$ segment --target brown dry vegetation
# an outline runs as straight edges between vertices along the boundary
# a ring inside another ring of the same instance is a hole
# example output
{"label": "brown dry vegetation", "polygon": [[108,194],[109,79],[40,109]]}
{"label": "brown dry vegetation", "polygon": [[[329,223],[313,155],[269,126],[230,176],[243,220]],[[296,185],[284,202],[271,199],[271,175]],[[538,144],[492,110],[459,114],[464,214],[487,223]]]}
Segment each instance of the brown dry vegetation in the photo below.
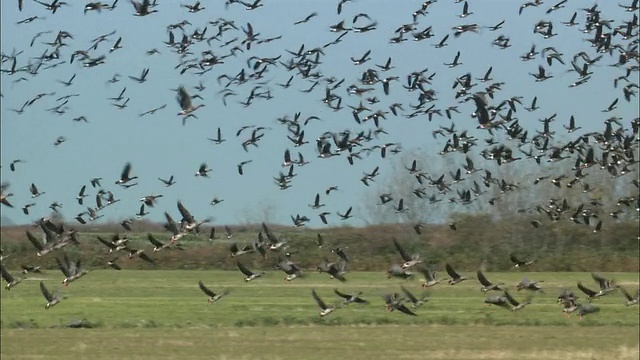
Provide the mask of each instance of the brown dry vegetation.
{"label": "brown dry vegetation", "polygon": [[[304,266],[315,267],[321,256],[336,246],[346,247],[351,259],[350,270],[381,270],[400,259],[392,243],[393,238],[399,239],[408,253],[419,253],[427,263],[440,268],[448,261],[461,270],[483,269],[487,271],[504,271],[510,267],[509,254],[513,252],[522,258],[537,259],[530,271],[601,271],[640,272],[638,245],[638,224],[633,221],[619,222],[598,233],[585,226],[578,226],[567,220],[535,229],[526,219],[519,217],[496,219],[486,215],[455,214],[451,217],[458,229],[454,231],[446,225],[426,225],[419,236],[410,224],[375,225],[361,228],[349,227],[335,227],[326,229],[296,228],[275,225],[270,227],[276,234],[289,240],[290,251],[297,251],[296,258]],[[222,234],[213,243],[208,241],[208,228],[199,236],[191,235],[180,240],[185,246],[185,251],[164,251],[156,256],[162,259],[156,267],[164,269],[233,268],[236,261],[227,257],[228,246],[232,241],[242,245],[256,240],[260,228],[257,224],[232,227],[233,239],[228,239]],[[81,248],[68,248],[72,252],[82,252],[84,264],[91,267],[104,267],[106,248],[95,239],[98,234],[106,237],[125,231],[117,223],[93,226],[74,226],[81,234]],[[28,226],[1,228],[2,249],[12,256],[6,261],[9,267],[17,267],[22,263],[33,263],[35,250],[25,237],[26,229],[38,234],[40,230]],[[132,247],[149,248],[150,244],[146,239],[146,233],[151,232],[164,242],[169,237],[160,224],[139,221],[128,235]],[[322,252],[318,252],[314,239],[321,232],[326,244]],[[256,257],[252,257],[254,267],[271,266]],[[135,263],[140,268],[149,268],[145,263]]]}

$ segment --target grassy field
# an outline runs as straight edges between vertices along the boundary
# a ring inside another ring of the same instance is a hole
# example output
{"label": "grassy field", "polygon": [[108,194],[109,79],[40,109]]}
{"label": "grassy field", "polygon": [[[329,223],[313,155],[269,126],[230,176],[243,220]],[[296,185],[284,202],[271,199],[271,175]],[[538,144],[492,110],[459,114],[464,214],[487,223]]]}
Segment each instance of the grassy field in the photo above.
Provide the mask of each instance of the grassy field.
{"label": "grassy field", "polygon": [[[328,278],[326,274],[311,273],[306,277],[286,284],[283,272],[272,271],[256,281],[245,283],[239,271],[189,271],[95,270],[66,288],[60,286],[61,272],[51,270],[42,275],[36,273],[10,291],[2,289],[2,356],[11,359],[58,358],[85,358],[91,353],[93,359],[124,357],[132,359],[189,358],[267,359],[314,358],[335,356],[366,359],[378,355],[410,359],[417,358],[458,359],[564,358],[570,353],[572,359],[638,359],[638,306],[626,307],[622,295],[616,292],[594,301],[602,310],[581,320],[564,316],[555,298],[565,286],[578,293],[575,283],[580,280],[592,288],[596,287],[589,273],[486,273],[489,280],[506,283],[518,299],[524,299],[526,293],[515,291],[515,285],[526,275],[532,280],[542,280],[545,293],[536,295],[531,305],[516,313],[482,304],[484,297],[475,278],[454,286],[440,284],[429,290],[430,300],[417,310],[416,318],[385,310],[382,294],[399,291],[401,283],[418,295],[422,292],[419,278],[406,281],[386,278],[383,272],[356,272],[347,274],[348,282],[342,283]],[[319,309],[310,294],[314,288],[326,303],[338,304],[340,300],[333,292],[334,287],[348,293],[361,291],[370,304],[343,306],[325,318],[318,317]],[[58,288],[68,298],[50,310],[44,310],[45,301],[37,286],[41,278],[51,290]],[[638,288],[638,273],[605,273],[632,292]],[[230,290],[230,295],[211,305],[196,284],[199,279],[214,291]],[[72,320],[86,320],[93,329],[59,329]]]}

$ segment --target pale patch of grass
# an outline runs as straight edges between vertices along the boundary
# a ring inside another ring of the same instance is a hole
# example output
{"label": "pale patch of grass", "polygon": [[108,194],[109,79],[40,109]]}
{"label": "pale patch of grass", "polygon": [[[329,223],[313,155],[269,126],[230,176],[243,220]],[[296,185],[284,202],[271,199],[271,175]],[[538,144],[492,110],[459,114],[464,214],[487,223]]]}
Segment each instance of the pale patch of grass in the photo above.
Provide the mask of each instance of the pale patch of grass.
{"label": "pale patch of grass", "polygon": [[115,329],[66,330],[52,329],[20,330],[2,330],[2,356],[11,359],[55,359],[59,358],[100,360],[117,358],[138,359],[290,359],[294,358],[315,359],[339,358],[360,359],[386,358],[401,359],[592,359],[638,359],[638,333],[632,329],[609,326],[596,328],[574,328],[568,332],[566,327],[472,326],[385,325],[381,326],[342,326],[329,328],[322,326],[300,326],[269,328],[220,328],[213,331],[205,329]]}

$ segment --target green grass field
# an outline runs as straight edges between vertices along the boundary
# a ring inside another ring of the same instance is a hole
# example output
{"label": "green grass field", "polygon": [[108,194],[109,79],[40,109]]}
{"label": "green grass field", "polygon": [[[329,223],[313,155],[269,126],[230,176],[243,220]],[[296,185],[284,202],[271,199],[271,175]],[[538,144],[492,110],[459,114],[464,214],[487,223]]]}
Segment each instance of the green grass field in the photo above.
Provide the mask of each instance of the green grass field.
{"label": "green grass field", "polygon": [[[416,311],[416,318],[385,310],[382,294],[399,291],[401,283],[418,295],[422,291],[419,278],[407,281],[386,278],[384,272],[356,272],[347,274],[348,282],[342,283],[328,278],[326,274],[311,273],[306,277],[286,284],[282,271],[270,271],[262,278],[246,284],[238,271],[132,271],[96,270],[66,288],[59,285],[63,277],[58,271],[49,270],[43,275],[35,274],[10,291],[2,289],[2,357],[9,359],[91,358],[96,359],[154,359],[165,358],[276,359],[342,357],[369,359],[379,355],[397,358],[474,359],[561,359],[571,355],[571,359],[637,359],[639,353],[638,330],[638,306],[625,307],[623,295],[616,292],[594,301],[602,310],[578,320],[577,316],[565,317],[555,299],[564,287],[569,287],[580,296],[575,285],[579,279],[592,288],[596,287],[589,273],[486,273],[493,282],[505,282],[517,299],[524,299],[526,293],[515,291],[515,286],[526,274],[532,280],[542,280],[545,293],[536,295],[531,305],[516,313],[483,304],[484,297],[474,274],[462,274],[475,278],[453,286],[442,283],[429,290],[430,300]],[[338,304],[340,300],[333,292],[333,287],[348,293],[361,291],[370,304],[343,307],[324,318],[318,316],[319,309],[310,295],[313,288],[327,303]],[[41,278],[52,291],[57,288],[69,298],[48,311],[44,309],[45,300],[37,286]],[[605,273],[631,292],[638,288],[638,273]],[[215,291],[230,290],[230,295],[211,305],[196,284],[199,279]],[[94,325],[93,329],[59,329],[71,321],[83,319]]]}

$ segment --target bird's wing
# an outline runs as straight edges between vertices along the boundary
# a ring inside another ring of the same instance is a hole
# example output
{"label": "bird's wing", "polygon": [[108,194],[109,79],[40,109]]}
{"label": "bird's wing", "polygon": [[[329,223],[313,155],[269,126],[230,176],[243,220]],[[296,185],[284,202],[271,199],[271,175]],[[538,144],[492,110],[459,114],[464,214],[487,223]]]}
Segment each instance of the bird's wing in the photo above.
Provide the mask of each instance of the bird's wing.
{"label": "bird's wing", "polygon": [[4,264],[0,264],[2,265],[0,266],[2,278],[8,283],[10,283],[14,281],[14,280],[13,276],[9,273]]}
{"label": "bird's wing", "polygon": [[128,178],[132,167],[131,163],[126,163],[122,171],[121,175],[121,179],[124,179]]}
{"label": "bird's wing", "polygon": [[385,304],[389,305],[393,303],[393,296],[390,294],[384,294],[383,297]]}
{"label": "bird's wing", "polygon": [[181,86],[178,90],[178,100],[180,105],[183,110],[189,109],[192,105],[191,103],[191,99],[185,88]]}
{"label": "bird's wing", "polygon": [[418,299],[405,287],[401,285],[401,289],[407,297],[412,303],[414,303],[418,302]]}
{"label": "bird's wing", "polygon": [[149,257],[146,253],[143,252],[138,255],[138,256],[144,260],[150,263],[155,263],[155,261]]}
{"label": "bird's wing", "polygon": [[417,316],[417,314],[413,312],[403,304],[399,304],[396,306],[396,310],[397,309],[403,313],[409,315],[413,316]]}
{"label": "bird's wing", "polygon": [[484,286],[491,286],[492,284],[485,276],[482,272],[483,271],[478,270],[477,273],[477,277],[480,283]]}
{"label": "bird's wing", "polygon": [[600,288],[602,289],[607,288],[608,282],[610,282],[598,274],[596,273],[591,273],[592,278],[598,283]]}
{"label": "bird's wing", "polygon": [[395,247],[404,261],[410,261],[411,259],[398,242],[394,237],[393,242]]}
{"label": "bird's wing", "polygon": [[578,288],[587,295],[589,296],[593,296],[596,295],[596,292],[590,289],[583,286],[581,282],[578,282],[577,285]]}
{"label": "bird's wing", "polygon": [[346,262],[350,261],[349,260],[346,254],[341,248],[340,250],[336,252],[339,257]]}
{"label": "bird's wing", "polygon": [[519,304],[519,302],[512,297],[510,293],[506,290],[505,289],[504,294],[505,296],[511,305],[516,306],[520,305]]}
{"label": "bird's wing", "polygon": [[[633,297],[629,294],[625,288],[621,286],[619,288],[622,293],[628,301],[632,301],[633,299]],[[4,275],[4,265],[3,267],[3,277]]]}
{"label": "bird's wing", "polygon": [[39,240],[32,234],[28,231],[26,231],[26,233],[27,237],[32,244],[40,251],[43,250],[43,245],[41,241]]}
{"label": "bird's wing", "polygon": [[350,300],[351,296],[347,294],[345,294],[336,289],[334,289],[334,293],[339,296],[343,298],[348,300],[349,298]]}
{"label": "bird's wing", "polygon": [[331,268],[333,268],[333,271],[330,272],[333,277],[337,279],[341,282],[346,282],[347,280],[342,273],[340,273],[338,269],[334,267]]}
{"label": "bird's wing", "polygon": [[253,274],[253,272],[252,272],[248,269],[240,262],[238,260],[237,265],[239,269],[244,275],[248,276],[252,276]]}
{"label": "bird's wing", "polygon": [[324,310],[327,309],[327,305],[320,299],[315,290],[312,290],[312,296],[320,308]]}
{"label": "bird's wing", "polygon": [[451,278],[455,279],[460,278],[460,275],[455,272],[451,265],[447,263],[445,267],[446,271]]}
{"label": "bird's wing", "polygon": [[203,281],[199,281],[198,284],[200,289],[207,295],[211,297],[214,297],[216,294],[208,288],[201,282]]}
{"label": "bird's wing", "polygon": [[419,271],[420,271],[424,274],[426,282],[427,281],[429,281],[433,279],[434,278],[433,274],[429,268],[425,266],[423,267],[421,267]]}
{"label": "bird's wing", "polygon": [[177,205],[180,212],[184,219],[185,219],[188,221],[193,221],[193,218],[189,211],[188,211],[180,201],[178,201]]}
{"label": "bird's wing", "polygon": [[288,261],[281,261],[279,264],[280,269],[286,273],[289,274],[291,274],[295,272],[295,269],[292,263]]}
{"label": "bird's wing", "polygon": [[163,246],[164,244],[158,240],[150,233],[148,233],[147,237],[148,239],[154,246],[159,247]]}
{"label": "bird's wing", "polygon": [[170,215],[166,212],[165,211],[165,216],[168,223],[169,230],[170,230],[174,235],[179,233],[179,231],[175,222]]}
{"label": "bird's wing", "polygon": [[317,234],[316,243],[319,247],[323,245],[323,238],[320,233]]}
{"label": "bird's wing", "polygon": [[96,236],[99,241],[108,247],[112,249],[116,248],[116,245],[111,242],[110,242],[99,236]]}
{"label": "bird's wing", "polygon": [[74,273],[78,273],[81,272],[82,267],[81,263],[81,259],[78,259],[74,264],[73,262],[74,268]]}
{"label": "bird's wing", "polygon": [[66,277],[72,276],[71,275],[69,270],[66,265],[67,264],[63,264],[63,263],[60,259],[56,257],[56,261],[60,269]]}
{"label": "bird's wing", "polygon": [[49,302],[53,300],[53,296],[52,295],[45,286],[43,281],[40,281],[40,288],[42,293],[46,299]]}

